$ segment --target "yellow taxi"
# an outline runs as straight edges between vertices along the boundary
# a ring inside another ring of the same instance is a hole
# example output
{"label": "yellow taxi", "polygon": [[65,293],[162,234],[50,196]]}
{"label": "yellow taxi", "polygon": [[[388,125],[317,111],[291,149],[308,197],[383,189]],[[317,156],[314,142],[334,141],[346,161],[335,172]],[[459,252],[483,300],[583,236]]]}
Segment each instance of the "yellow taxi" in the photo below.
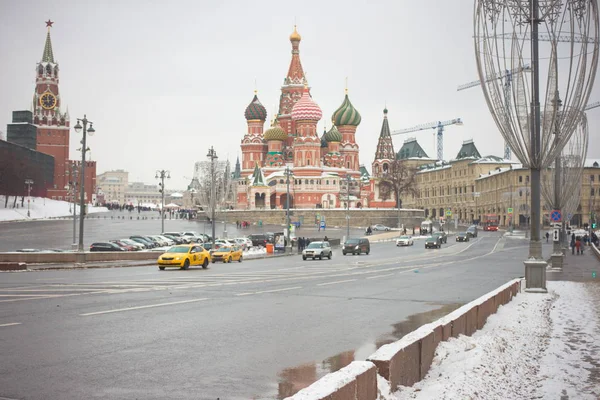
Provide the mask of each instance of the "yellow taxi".
{"label": "yellow taxi", "polygon": [[215,262],[220,261],[230,263],[234,261],[242,262],[243,258],[243,252],[240,246],[229,246],[225,245],[218,248],[211,252],[211,262]]}
{"label": "yellow taxi", "polygon": [[167,267],[178,267],[181,269],[187,269],[191,266],[202,266],[203,268],[207,268],[211,258],[210,253],[201,246],[195,243],[191,244],[185,244],[173,246],[160,256],[157,261],[160,270],[163,270]]}

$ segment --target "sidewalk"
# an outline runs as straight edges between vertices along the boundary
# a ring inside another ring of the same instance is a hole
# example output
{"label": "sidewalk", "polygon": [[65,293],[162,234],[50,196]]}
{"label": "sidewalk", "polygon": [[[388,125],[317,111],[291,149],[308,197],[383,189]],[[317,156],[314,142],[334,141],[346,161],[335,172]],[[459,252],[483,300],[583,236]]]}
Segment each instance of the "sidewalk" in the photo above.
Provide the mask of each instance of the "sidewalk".
{"label": "sidewalk", "polygon": [[[463,336],[441,343],[437,348],[435,358],[426,378],[411,387],[401,387],[396,393],[389,393],[389,386],[381,390],[379,400],[432,399],[587,399],[600,399],[600,344],[597,339],[600,331],[600,278],[592,278],[591,271],[600,271],[600,261],[589,251],[582,255],[569,255],[562,272],[548,272],[548,294],[519,293],[510,303],[499,308],[497,313],[489,318],[484,328],[471,336]],[[379,378],[379,388],[386,384],[385,379]]]}

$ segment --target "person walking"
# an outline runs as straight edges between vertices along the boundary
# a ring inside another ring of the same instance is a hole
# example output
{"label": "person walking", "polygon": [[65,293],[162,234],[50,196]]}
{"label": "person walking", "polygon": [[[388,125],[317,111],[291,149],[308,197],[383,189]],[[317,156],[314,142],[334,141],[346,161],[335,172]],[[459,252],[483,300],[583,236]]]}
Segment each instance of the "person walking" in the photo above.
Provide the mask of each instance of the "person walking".
{"label": "person walking", "polygon": [[549,232],[546,232],[545,237],[546,237],[546,241],[548,244],[549,240],[549,236],[550,236]]}
{"label": "person walking", "polygon": [[581,240],[578,238],[577,237],[575,244],[577,255],[579,255],[581,250]]}
{"label": "person walking", "polygon": [[575,253],[575,242],[576,244],[575,234],[573,233],[571,237],[571,241],[570,243],[573,256]]}
{"label": "person walking", "polygon": [[324,242],[328,242],[328,238],[326,235],[324,238]]}

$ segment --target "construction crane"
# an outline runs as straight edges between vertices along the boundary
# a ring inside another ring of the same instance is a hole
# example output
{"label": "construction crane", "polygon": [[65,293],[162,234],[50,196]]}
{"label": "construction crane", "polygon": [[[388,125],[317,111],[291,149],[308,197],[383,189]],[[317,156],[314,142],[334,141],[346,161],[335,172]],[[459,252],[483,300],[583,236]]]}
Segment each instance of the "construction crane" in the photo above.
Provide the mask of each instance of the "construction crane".
{"label": "construction crane", "polygon": [[600,107],[600,102],[595,102],[587,105],[583,110],[585,111],[598,107]]}
{"label": "construction crane", "polygon": [[[499,79],[504,81],[504,92],[505,106],[508,111],[510,109],[511,101],[510,97],[512,80],[512,76],[514,72],[530,71],[531,69],[530,64],[526,64],[521,67],[515,68],[511,70],[506,70],[502,73],[497,74],[496,76],[488,77],[485,82],[488,82],[494,80]],[[464,90],[473,87],[481,85],[481,80],[477,80],[458,86],[457,91]],[[505,140],[504,155],[504,159],[510,160],[511,156],[511,150],[507,142]]]}
{"label": "construction crane", "polygon": [[443,161],[443,135],[444,127],[450,125],[462,125],[463,123],[460,118],[450,120],[434,122],[423,124],[417,125],[411,128],[408,128],[395,131],[392,132],[391,135],[399,135],[417,131],[425,130],[430,129],[437,129],[437,156],[438,160]]}

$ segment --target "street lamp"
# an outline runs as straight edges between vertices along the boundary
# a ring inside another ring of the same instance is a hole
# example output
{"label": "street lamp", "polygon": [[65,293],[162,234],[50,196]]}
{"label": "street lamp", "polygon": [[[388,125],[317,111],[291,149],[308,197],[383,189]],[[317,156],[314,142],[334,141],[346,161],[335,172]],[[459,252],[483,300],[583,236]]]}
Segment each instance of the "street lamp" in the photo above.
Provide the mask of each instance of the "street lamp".
{"label": "street lamp", "polygon": [[349,213],[350,197],[350,184],[352,180],[352,176],[348,173],[345,178],[346,178],[347,182],[347,193],[346,210],[347,230],[347,239],[351,238],[350,237],[350,228],[349,223],[350,217]]}
{"label": "street lamp", "polygon": [[218,158],[216,152],[212,146],[211,147],[208,152],[207,156],[211,161],[211,197],[210,201],[211,207],[211,214],[212,236],[212,245],[211,249],[215,249],[215,219],[216,195],[215,172],[215,162]]}
{"label": "street lamp", "polygon": [[[77,244],[76,233],[76,223],[77,219],[76,210],[76,200],[78,171],[77,171],[75,163],[70,163],[71,170],[70,174],[68,169],[65,174],[70,177],[67,188],[69,189],[69,194],[71,198],[73,205],[73,235],[72,248],[76,249]],[[72,212],[70,207],[69,212]],[[71,206],[71,202],[68,204]]]}
{"label": "street lamp", "polygon": [[30,217],[30,198],[31,186],[33,185],[34,181],[30,179],[26,179],[25,182],[25,183],[28,187],[28,207],[27,216]]}
{"label": "street lamp", "polygon": [[[79,134],[83,129],[83,135],[81,143],[82,145],[81,150],[82,156],[81,160],[80,183],[80,221],[79,236],[78,251],[83,252],[84,221],[85,203],[85,168],[86,162],[85,155],[88,150],[86,143],[88,132],[91,137],[95,133],[95,129],[93,127],[93,123],[87,119],[85,113],[83,119],[77,119],[77,123],[73,129]],[[88,126],[89,123],[89,130]]]}
{"label": "street lamp", "polygon": [[290,204],[289,200],[290,190],[290,180],[289,178],[291,174],[292,176],[292,171],[290,169],[289,165],[287,165],[285,170],[286,182],[286,212],[287,234],[287,242],[289,246],[290,244],[290,251],[292,251],[290,233],[291,229],[290,216]]}
{"label": "street lamp", "polygon": [[164,218],[165,220],[164,212],[164,208],[165,186],[164,182],[165,178],[170,179],[170,172],[166,170],[157,170],[156,173],[155,178],[161,180],[161,183],[159,183],[160,188],[159,191],[161,194],[161,208],[160,212],[161,218],[161,234],[165,232],[164,227]]}

